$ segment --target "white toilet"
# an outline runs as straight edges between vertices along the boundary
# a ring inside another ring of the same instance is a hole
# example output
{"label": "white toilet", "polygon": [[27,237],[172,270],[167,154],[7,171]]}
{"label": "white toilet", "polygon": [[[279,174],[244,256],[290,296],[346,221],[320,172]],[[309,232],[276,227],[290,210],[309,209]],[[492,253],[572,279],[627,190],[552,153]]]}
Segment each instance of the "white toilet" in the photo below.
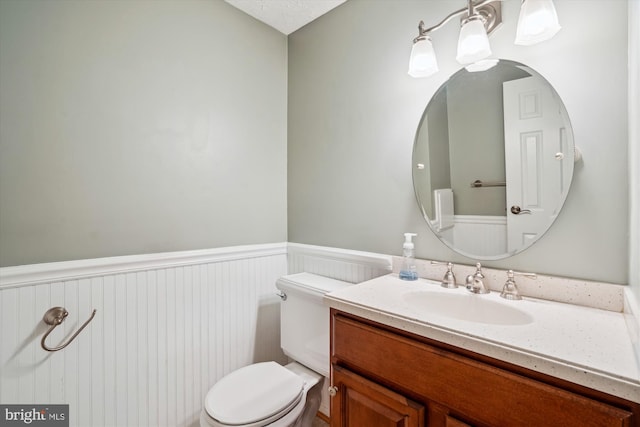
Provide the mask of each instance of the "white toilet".
{"label": "white toilet", "polygon": [[320,405],[323,377],[329,377],[329,309],[323,303],[323,294],[351,285],[348,283],[308,273],[299,273],[281,277],[276,284],[281,293],[281,346],[285,354],[294,361],[285,366],[272,362],[257,363],[239,369],[227,375],[216,383],[207,393],[200,419],[200,427],[310,427]]}

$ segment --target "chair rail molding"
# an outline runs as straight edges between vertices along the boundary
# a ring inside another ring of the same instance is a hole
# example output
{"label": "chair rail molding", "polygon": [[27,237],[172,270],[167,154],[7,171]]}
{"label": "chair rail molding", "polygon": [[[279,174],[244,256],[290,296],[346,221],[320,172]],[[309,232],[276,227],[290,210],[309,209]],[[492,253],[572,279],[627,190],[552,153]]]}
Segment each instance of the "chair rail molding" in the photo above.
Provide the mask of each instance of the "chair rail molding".
{"label": "chair rail molding", "polygon": [[36,264],[0,268],[0,289],[11,288],[53,282],[73,280],[84,278],[157,269],[254,258],[276,255],[287,255],[287,242],[279,243],[236,246],[209,249],[111,257]]}

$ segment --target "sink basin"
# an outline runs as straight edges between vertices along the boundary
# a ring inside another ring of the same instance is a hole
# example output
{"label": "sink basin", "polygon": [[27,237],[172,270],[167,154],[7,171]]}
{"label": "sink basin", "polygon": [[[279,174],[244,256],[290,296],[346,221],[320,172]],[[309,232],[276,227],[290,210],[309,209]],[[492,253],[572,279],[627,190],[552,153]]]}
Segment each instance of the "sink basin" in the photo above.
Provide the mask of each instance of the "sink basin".
{"label": "sink basin", "polygon": [[403,296],[406,304],[419,311],[459,320],[478,323],[502,325],[522,325],[532,323],[534,319],[529,314],[515,307],[509,306],[509,302],[503,303],[489,300],[487,296],[483,295],[421,291],[407,293]]}

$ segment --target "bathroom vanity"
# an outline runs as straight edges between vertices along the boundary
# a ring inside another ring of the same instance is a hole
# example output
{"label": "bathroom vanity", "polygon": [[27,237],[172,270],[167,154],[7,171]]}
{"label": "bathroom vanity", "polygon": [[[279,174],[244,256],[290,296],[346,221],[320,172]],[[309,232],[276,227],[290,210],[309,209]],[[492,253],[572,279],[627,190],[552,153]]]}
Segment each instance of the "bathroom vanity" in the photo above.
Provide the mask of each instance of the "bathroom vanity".
{"label": "bathroom vanity", "polygon": [[[481,296],[466,294],[464,289],[448,290],[431,281],[403,282],[392,274],[330,294],[325,298],[331,309],[331,427],[420,426],[496,426],[556,426],[569,427],[640,426],[640,384],[637,363],[621,314],[539,300],[505,301],[494,300],[495,294]],[[421,310],[422,301],[437,300],[441,305],[462,304],[466,308],[448,317],[434,310]],[[450,303],[441,295],[454,295]],[[499,305],[508,308],[501,314]],[[621,325],[623,334],[616,334]],[[485,305],[490,308],[483,314]]]}

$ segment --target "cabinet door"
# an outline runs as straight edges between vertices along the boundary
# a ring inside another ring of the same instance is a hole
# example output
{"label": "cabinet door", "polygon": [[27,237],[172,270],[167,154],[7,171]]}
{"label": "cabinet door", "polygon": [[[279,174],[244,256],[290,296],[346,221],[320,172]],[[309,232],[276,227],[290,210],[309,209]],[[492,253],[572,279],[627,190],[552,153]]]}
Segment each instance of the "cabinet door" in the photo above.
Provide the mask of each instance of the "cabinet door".
{"label": "cabinet door", "polygon": [[374,383],[347,370],[338,366],[332,366],[332,373],[333,385],[336,389],[336,393],[331,400],[331,427],[424,427],[424,407],[378,384]]}

